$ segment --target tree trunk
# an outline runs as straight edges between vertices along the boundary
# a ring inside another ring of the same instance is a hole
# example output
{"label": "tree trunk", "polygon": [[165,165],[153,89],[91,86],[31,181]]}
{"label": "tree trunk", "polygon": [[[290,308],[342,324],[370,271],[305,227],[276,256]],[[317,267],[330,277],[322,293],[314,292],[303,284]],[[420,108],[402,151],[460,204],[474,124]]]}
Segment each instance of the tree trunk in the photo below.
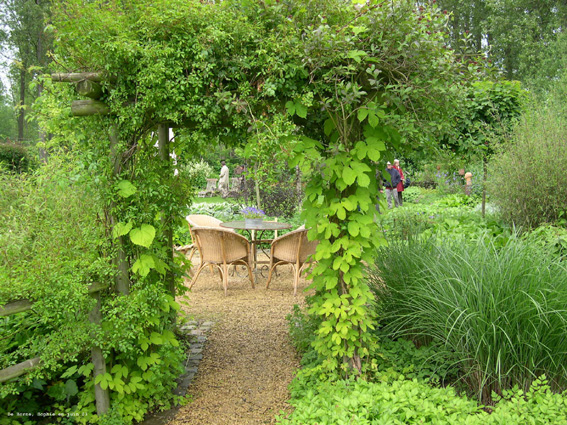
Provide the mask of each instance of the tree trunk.
{"label": "tree trunk", "polygon": [[[164,125],[159,125],[158,130],[158,142],[160,158],[163,164],[164,172],[168,173],[168,179],[172,171],[170,166],[169,137],[169,128]],[[171,226],[172,222],[172,218],[169,216],[164,214],[162,219],[165,225],[165,237],[168,250],[168,257],[170,268],[173,264],[173,231]],[[175,281],[171,267],[166,273],[165,279],[167,287],[174,299],[176,295],[175,290]]]}
{"label": "tree trunk", "polygon": [[259,181],[258,174],[258,165],[256,162],[255,167],[255,179],[254,177],[255,188],[256,200],[257,208],[260,209],[261,202],[260,193]]}
{"label": "tree trunk", "polygon": [[[43,65],[44,54],[43,49],[43,31],[41,31],[38,36],[37,45],[37,61],[42,67]],[[48,157],[47,152],[43,147],[38,148],[39,158],[43,163],[47,163],[47,159]],[[40,141],[44,144],[46,140],[46,136],[40,126],[39,130],[39,135]],[[43,89],[43,84],[39,83],[37,86],[37,99],[41,96]],[[36,4],[40,5],[39,0],[36,0]]]}

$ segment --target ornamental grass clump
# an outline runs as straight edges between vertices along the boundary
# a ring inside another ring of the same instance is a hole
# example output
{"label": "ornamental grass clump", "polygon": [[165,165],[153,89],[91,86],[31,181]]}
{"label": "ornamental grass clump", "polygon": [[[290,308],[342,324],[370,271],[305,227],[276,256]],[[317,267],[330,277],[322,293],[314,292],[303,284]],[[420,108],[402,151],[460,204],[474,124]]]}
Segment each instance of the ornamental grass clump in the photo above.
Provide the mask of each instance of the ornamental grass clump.
{"label": "ornamental grass clump", "polygon": [[493,394],[517,386],[525,391],[537,377],[545,374],[554,390],[567,389],[567,270],[559,258],[547,255],[542,248],[513,236],[504,246],[499,248],[485,241],[471,242],[464,239],[456,239],[451,243],[432,240],[393,244],[379,252],[370,280],[379,300],[379,314],[383,319],[386,327],[392,334],[405,336],[421,342],[435,340],[454,352],[460,360],[460,379],[483,403],[491,403]]}

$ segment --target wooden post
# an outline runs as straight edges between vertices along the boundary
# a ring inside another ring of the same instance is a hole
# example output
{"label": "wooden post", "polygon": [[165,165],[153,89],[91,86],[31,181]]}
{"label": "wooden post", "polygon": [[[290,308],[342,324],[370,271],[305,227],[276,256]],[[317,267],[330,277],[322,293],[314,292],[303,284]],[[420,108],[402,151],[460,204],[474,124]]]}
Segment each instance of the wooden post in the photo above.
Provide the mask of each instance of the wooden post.
{"label": "wooden post", "polygon": [[26,311],[31,309],[33,304],[30,300],[25,299],[23,300],[19,300],[8,303],[0,307],[0,316],[7,316],[21,312]]}
{"label": "wooden post", "polygon": [[103,72],[86,72],[82,73],[55,73],[50,76],[54,82],[69,82],[74,83],[86,80],[88,80],[96,82],[100,82],[106,80],[113,82],[116,78],[108,75]]}
{"label": "wooden post", "polygon": [[71,115],[74,116],[106,115],[110,112],[110,108],[103,102],[96,100],[77,100],[72,102],[71,109]]}
{"label": "wooden post", "polygon": [[38,358],[31,359],[9,367],[2,370],[0,370],[0,384],[14,378],[22,375],[28,371],[38,367],[41,363],[40,357],[36,357]]}
{"label": "wooden post", "polygon": [[[160,158],[164,165],[164,172],[171,174],[169,147],[169,129],[167,125],[160,124],[158,127],[158,142]],[[171,267],[173,264],[173,241],[172,218],[168,216],[164,216],[163,219],[165,223],[165,236],[168,247],[168,259]],[[173,274],[171,270],[168,270],[165,277],[167,288],[175,299],[175,282]]]}
{"label": "wooden post", "polygon": [[[116,241],[116,256],[113,260],[115,267],[116,265],[117,273],[115,280],[116,290],[123,295],[128,295],[130,286],[129,266],[124,249],[124,241],[122,236],[119,236]],[[110,151],[111,159],[113,162],[113,177],[115,178],[119,175],[121,166],[121,155],[118,154],[118,131],[115,125],[110,129]],[[115,203],[111,201],[110,210],[111,208],[110,219],[112,230],[118,221],[112,211],[115,207]]]}
{"label": "wooden post", "polygon": [[99,99],[102,95],[102,89],[101,85],[96,82],[89,80],[83,80],[76,83],[75,87],[78,94],[84,96],[88,97],[92,99]]}
{"label": "wooden post", "polygon": [[[95,397],[97,413],[100,416],[108,412],[110,406],[110,402],[108,389],[105,390],[101,388],[100,384],[95,384]],[[94,373],[93,377],[95,380],[97,376],[106,374],[106,364],[104,356],[100,347],[93,345],[91,349],[92,361],[94,365]],[[92,295],[96,302],[95,306],[89,315],[89,320],[95,324],[100,324],[101,320],[101,309],[100,292],[97,292]]]}

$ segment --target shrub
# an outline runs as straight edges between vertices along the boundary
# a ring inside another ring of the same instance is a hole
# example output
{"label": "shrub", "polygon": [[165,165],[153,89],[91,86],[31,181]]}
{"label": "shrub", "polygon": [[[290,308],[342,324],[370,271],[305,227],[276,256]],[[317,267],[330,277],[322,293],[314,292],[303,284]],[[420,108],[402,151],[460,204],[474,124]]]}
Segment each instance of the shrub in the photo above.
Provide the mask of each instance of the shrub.
{"label": "shrub", "polygon": [[[109,247],[104,238],[104,229],[95,224],[101,213],[99,200],[92,184],[77,176],[80,174],[76,161],[70,157],[62,158],[52,157],[49,163],[32,175],[0,174],[0,304],[19,299],[37,300],[31,312],[3,318],[0,323],[0,368],[4,368],[40,355],[44,366],[19,379],[0,386],[0,418],[14,406],[20,411],[36,408],[35,412],[50,412],[54,406],[44,406],[43,403],[55,403],[66,408],[77,402],[75,389],[82,386],[84,377],[59,379],[66,363],[89,361],[84,353],[89,349],[91,328],[88,324],[87,314],[92,306],[93,299],[87,295],[87,286],[93,282],[107,283],[112,273],[109,263]],[[57,384],[71,380],[66,388]],[[61,392],[71,389],[74,394]]]}
{"label": "shrub", "polygon": [[35,300],[32,311],[0,319],[0,369],[40,356],[42,365],[19,378],[0,384],[0,423],[10,413],[44,413],[68,418],[66,423],[93,423],[97,421],[90,351],[93,343],[103,348],[107,359],[112,359],[104,379],[111,390],[109,397],[124,425],[141,420],[146,411],[167,408],[176,398],[170,393],[182,368],[183,351],[162,317],[179,308],[160,281],[153,285],[139,282],[131,286],[129,296],[114,297],[111,291],[102,291],[102,321],[99,327],[89,323],[88,315],[95,301],[87,292],[90,283],[112,284],[115,271],[111,264],[112,250],[101,219],[104,215],[99,189],[105,185],[92,179],[84,164],[71,154],[53,157],[33,174],[0,174],[0,305],[19,299]]}
{"label": "shrub", "polygon": [[492,392],[500,393],[517,385],[526,392],[536,376],[546,374],[554,388],[565,388],[567,384],[567,340],[563,337],[567,331],[567,312],[564,307],[567,302],[567,275],[564,264],[558,259],[548,255],[541,255],[542,248],[513,236],[506,244],[499,249],[482,239],[473,244],[463,238],[436,245],[434,238],[426,242],[394,243],[379,252],[370,282],[380,301],[379,315],[385,319],[387,329],[395,335],[403,335],[436,341],[453,351],[462,359],[460,366],[463,380],[474,394],[484,401],[490,401]]}
{"label": "shrub", "polygon": [[404,203],[418,203],[420,199],[421,195],[423,189],[420,188],[416,186],[411,186],[403,190],[403,199]]}
{"label": "shrub", "polygon": [[197,162],[191,162],[183,166],[181,173],[189,179],[191,183],[192,187],[199,188],[205,188],[207,184],[206,178],[212,178],[216,177],[213,167],[206,162],[201,160]]}
{"label": "shrub", "polygon": [[504,217],[519,226],[535,227],[542,223],[555,221],[565,213],[567,202],[567,146],[565,140],[567,135],[564,120],[555,110],[553,106],[537,106],[521,120],[510,142],[503,146],[500,152],[491,163],[492,176],[488,189]]}
{"label": "shrub", "polygon": [[0,165],[3,164],[10,171],[19,173],[28,171],[32,164],[32,159],[24,146],[13,143],[0,143]]}
{"label": "shrub", "polygon": [[472,207],[476,204],[477,200],[475,198],[465,195],[461,193],[456,193],[451,195],[447,195],[440,199],[435,202],[435,204],[444,207]]}
{"label": "shrub", "polygon": [[424,204],[408,204],[403,207],[392,210],[390,214],[378,215],[378,221],[384,231],[388,240],[395,241],[401,239],[405,240],[415,238],[425,240],[434,236],[440,239],[465,238],[472,240],[485,239],[486,235],[490,235],[494,244],[505,244],[510,234],[510,230],[500,221],[492,217],[484,219],[477,213],[468,208],[463,208],[460,201],[466,198],[459,195],[449,195],[430,205]]}
{"label": "shrub", "polygon": [[260,191],[260,196],[262,207],[267,215],[271,216],[288,218],[292,217],[297,210],[299,201],[299,198],[296,190],[294,186],[286,186],[277,185]]}

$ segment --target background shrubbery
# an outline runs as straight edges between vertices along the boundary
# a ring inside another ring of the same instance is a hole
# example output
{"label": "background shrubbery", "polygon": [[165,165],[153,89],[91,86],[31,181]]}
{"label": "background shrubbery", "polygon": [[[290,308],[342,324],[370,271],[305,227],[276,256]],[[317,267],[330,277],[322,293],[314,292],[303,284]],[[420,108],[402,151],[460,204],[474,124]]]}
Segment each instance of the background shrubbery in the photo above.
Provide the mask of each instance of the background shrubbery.
{"label": "background shrubbery", "polygon": [[501,152],[494,158],[491,164],[492,176],[489,187],[489,191],[504,217],[519,226],[535,227],[542,223],[551,223],[566,216],[567,210],[567,148],[564,118],[558,111],[559,107],[552,105],[539,105],[524,116],[510,141],[501,148]]}
{"label": "background shrubbery", "polygon": [[0,171],[4,166],[7,170],[18,173],[26,172],[33,167],[34,161],[27,148],[22,145],[13,143],[0,143]]}

